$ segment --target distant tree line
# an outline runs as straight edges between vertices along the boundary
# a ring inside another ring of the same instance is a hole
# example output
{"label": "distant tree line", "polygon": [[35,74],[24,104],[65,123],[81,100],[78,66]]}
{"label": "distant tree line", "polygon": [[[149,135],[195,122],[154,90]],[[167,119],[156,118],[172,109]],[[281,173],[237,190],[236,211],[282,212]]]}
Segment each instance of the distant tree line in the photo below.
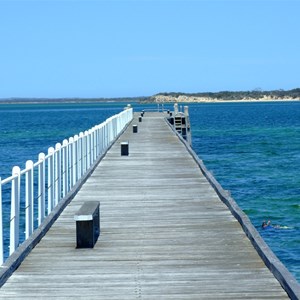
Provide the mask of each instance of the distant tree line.
{"label": "distant tree line", "polygon": [[259,99],[265,96],[277,98],[283,98],[300,99],[300,88],[290,90],[286,90],[286,91],[282,89],[269,91],[264,91],[260,89],[256,89],[251,91],[228,91],[212,92],[190,93],[173,92],[167,93],[160,93],[156,95],[159,95],[176,97],[183,96],[200,97],[204,97],[216,99],[231,100],[238,100],[246,98]]}
{"label": "distant tree line", "polygon": [[190,93],[176,92],[165,92],[157,94],[153,96],[136,97],[102,98],[19,98],[15,97],[9,98],[4,98],[0,99],[0,103],[70,103],[79,102],[77,103],[100,102],[125,102],[129,103],[134,102],[153,102],[153,97],[161,95],[164,96],[171,96],[177,98],[180,96],[201,97],[224,100],[238,100],[247,98],[252,99],[259,99],[265,96],[275,98],[279,98],[300,99],[300,88],[290,90],[286,90],[286,91],[282,89],[269,91],[264,91],[258,88],[251,91],[231,91],[209,92]]}

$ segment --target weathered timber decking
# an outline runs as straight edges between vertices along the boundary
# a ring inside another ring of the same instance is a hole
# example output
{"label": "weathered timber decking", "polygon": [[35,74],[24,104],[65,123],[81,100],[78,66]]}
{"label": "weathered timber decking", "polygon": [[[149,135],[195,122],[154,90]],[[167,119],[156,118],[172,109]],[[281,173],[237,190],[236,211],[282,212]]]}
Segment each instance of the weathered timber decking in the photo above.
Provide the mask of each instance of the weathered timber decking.
{"label": "weathered timber decking", "polygon": [[[132,122],[139,125],[138,132],[133,134],[131,125],[110,150],[92,175],[45,236],[0,290],[0,299],[52,299],[56,298],[65,299],[244,299],[287,299],[287,295],[273,275],[265,266],[243,231],[240,225],[214,191],[185,147],[165,122],[161,113],[146,113],[142,123]],[[84,201],[99,200],[101,215],[101,234],[94,249],[75,249],[76,244],[74,215]],[[120,141],[129,141],[129,156],[120,156]]]}

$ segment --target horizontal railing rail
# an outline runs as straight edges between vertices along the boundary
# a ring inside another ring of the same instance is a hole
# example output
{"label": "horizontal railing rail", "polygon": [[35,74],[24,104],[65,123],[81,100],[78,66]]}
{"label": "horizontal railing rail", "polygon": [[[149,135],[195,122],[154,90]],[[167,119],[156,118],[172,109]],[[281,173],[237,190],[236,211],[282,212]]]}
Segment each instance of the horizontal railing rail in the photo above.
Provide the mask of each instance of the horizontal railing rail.
{"label": "horizontal railing rail", "polygon": [[[13,167],[11,176],[3,180],[0,179],[0,266],[15,251],[22,242],[30,237],[35,229],[39,227],[45,218],[67,194],[72,188],[83,176],[95,161],[106,151],[117,136],[133,118],[133,112],[132,108],[128,108],[120,113],[109,118],[102,123],[88,130],[68,139],[49,148],[47,154],[40,153],[36,162],[29,160],[26,162],[25,169],[21,170],[17,165]],[[7,208],[10,202],[10,209]]]}

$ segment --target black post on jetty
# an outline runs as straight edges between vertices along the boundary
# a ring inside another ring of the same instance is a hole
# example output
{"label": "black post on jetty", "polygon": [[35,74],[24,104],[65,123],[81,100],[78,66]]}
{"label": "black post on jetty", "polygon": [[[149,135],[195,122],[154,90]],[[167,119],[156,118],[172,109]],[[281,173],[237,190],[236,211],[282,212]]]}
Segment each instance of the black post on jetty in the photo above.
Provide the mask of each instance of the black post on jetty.
{"label": "black post on jetty", "polygon": [[76,222],[76,234],[77,248],[93,248],[98,239],[100,232],[100,216],[99,212],[100,202],[96,201],[86,201],[81,207],[77,213],[75,214],[74,219]]}
{"label": "black post on jetty", "polygon": [[121,156],[128,156],[129,154],[129,142],[127,141],[125,142],[121,142]]}
{"label": "black post on jetty", "polygon": [[142,116],[139,117],[139,122],[142,122]]}
{"label": "black post on jetty", "polygon": [[138,126],[136,125],[132,125],[133,133],[138,133]]}

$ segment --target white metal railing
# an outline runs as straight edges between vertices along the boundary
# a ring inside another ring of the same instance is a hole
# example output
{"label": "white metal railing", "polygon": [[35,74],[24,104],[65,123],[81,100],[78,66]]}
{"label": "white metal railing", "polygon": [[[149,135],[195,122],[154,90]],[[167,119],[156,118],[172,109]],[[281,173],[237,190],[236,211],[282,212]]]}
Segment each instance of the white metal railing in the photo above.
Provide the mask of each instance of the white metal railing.
{"label": "white metal railing", "polygon": [[[120,113],[109,118],[104,122],[88,130],[66,140],[61,144],[57,143],[54,148],[50,147],[47,154],[41,153],[40,152],[37,163],[30,160],[26,162],[25,169],[21,170],[18,166],[13,167],[11,176],[3,180],[0,179],[0,265],[2,265],[6,257],[12,254],[15,251],[22,241],[28,239],[35,229],[42,223],[44,219],[81,178],[98,157],[104,153],[113,141],[133,117],[133,112],[132,108],[128,108]],[[4,205],[3,198],[10,198],[10,213],[9,226],[5,224],[3,219],[4,215]],[[5,255],[8,251],[5,247],[4,236],[8,237],[8,233],[4,231],[9,229],[9,246],[7,245],[9,249],[9,254]],[[3,188],[6,186],[5,193]]]}

